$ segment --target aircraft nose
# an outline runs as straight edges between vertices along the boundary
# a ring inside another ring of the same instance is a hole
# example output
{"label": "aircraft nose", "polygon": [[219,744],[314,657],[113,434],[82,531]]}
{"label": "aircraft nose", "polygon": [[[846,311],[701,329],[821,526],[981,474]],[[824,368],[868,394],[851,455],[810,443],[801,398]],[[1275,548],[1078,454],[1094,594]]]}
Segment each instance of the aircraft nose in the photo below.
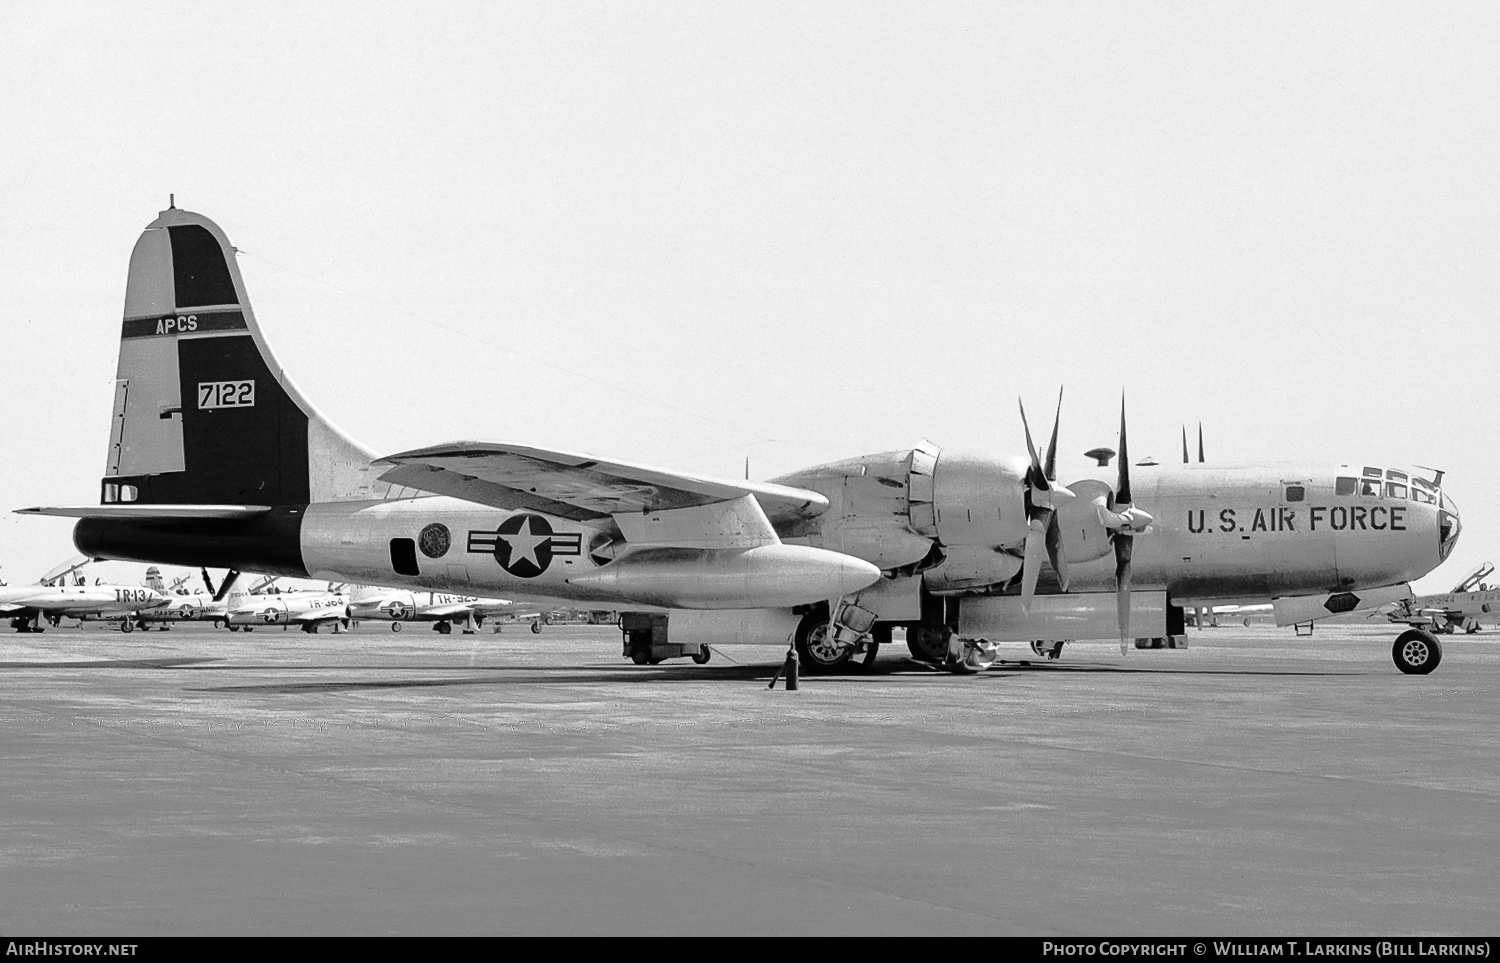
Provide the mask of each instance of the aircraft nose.
{"label": "aircraft nose", "polygon": [[1461,524],[1457,507],[1449,495],[1445,493],[1440,495],[1438,518],[1439,556],[1443,561],[1449,556],[1459,537],[1461,530]]}

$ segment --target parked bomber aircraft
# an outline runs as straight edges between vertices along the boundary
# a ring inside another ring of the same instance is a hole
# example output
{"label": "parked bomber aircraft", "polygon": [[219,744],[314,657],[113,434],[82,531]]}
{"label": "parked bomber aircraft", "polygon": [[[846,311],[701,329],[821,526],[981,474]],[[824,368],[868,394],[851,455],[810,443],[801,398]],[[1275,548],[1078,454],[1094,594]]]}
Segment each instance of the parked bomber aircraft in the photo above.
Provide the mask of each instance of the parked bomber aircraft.
{"label": "parked bomber aircraft", "polygon": [[[1055,427],[1044,458],[918,447],[826,464],[764,483],[711,478],[537,447],[461,441],[379,457],[347,438],[302,397],[275,358],[251,309],[229,240],[213,221],[173,207],[147,226],[131,257],[113,415],[100,505],[25,511],[76,517],[75,544],[89,557],[250,568],[301,577],[560,602],[560,607],[619,610],[627,654],[640,661],[707,653],[707,644],[794,642],[808,668],[828,670],[868,662],[895,626],[905,627],[912,652],[960,670],[983,667],[996,642],[1173,636],[1183,632],[1183,607],[1199,600],[1273,600],[1286,624],[1394,601],[1449,554],[1459,533],[1458,514],[1439,482],[1397,465],[1130,466],[1122,408],[1119,467],[1058,484]],[[1405,673],[1431,672],[1442,653],[1433,635],[1415,627],[1401,634],[1392,655]]]}

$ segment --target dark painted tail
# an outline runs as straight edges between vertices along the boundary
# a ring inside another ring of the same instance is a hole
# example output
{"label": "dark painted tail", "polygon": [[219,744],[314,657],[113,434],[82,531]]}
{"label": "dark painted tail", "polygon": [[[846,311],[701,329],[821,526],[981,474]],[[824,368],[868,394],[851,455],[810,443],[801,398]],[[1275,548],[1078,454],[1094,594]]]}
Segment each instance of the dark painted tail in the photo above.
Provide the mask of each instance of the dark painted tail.
{"label": "dark painted tail", "polygon": [[101,494],[103,503],[284,506],[381,497],[387,486],[373,482],[372,454],[327,422],[298,392],[272,354],[251,309],[230,243],[219,227],[203,216],[171,207],[145,229],[131,256],[107,465]]}

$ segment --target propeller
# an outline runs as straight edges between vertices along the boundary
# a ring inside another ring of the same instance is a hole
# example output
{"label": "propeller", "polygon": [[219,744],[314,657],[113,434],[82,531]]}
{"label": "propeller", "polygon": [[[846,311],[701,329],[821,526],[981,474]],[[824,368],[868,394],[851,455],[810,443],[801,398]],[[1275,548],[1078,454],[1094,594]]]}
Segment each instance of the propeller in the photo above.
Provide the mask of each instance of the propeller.
{"label": "propeller", "polygon": [[1118,479],[1115,491],[1095,500],[1100,523],[1110,532],[1116,558],[1115,573],[1117,592],[1117,615],[1121,636],[1122,655],[1127,649],[1130,637],[1130,597],[1131,565],[1134,536],[1146,532],[1154,520],[1151,516],[1133,505],[1130,486],[1125,407],[1125,402],[1122,395]]}
{"label": "propeller", "polygon": [[[1185,424],[1182,429],[1182,460],[1185,465],[1190,463],[1188,443],[1185,426]],[[1202,424],[1200,422],[1198,426],[1198,456],[1197,460],[1200,464],[1205,462],[1203,442]]]}
{"label": "propeller", "polygon": [[216,595],[216,591],[205,566],[200,569],[203,581],[208,592],[211,597]]}
{"label": "propeller", "polygon": [[1043,557],[1047,558],[1057,575],[1061,589],[1067,591],[1069,582],[1061,532],[1057,517],[1057,506],[1075,497],[1070,490],[1056,483],[1056,455],[1062,398],[1060,388],[1057,412],[1044,463],[1039,459],[1024,411],[1024,403],[1018,401],[1031,463],[1027,469],[1025,499],[1029,530],[1026,537],[1022,575],[1022,608],[1028,615],[1033,599]]}
{"label": "propeller", "polygon": [[227,573],[218,590],[213,597],[214,602],[224,601],[240,575],[239,571],[231,568]]}

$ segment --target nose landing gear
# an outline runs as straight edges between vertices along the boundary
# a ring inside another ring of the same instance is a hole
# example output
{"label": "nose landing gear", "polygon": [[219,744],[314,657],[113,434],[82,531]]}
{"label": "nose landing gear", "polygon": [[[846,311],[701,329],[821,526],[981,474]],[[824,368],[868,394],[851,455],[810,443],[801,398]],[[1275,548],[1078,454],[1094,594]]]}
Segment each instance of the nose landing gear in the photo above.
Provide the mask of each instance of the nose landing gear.
{"label": "nose landing gear", "polygon": [[1441,661],[1442,653],[1441,645],[1433,634],[1421,629],[1412,629],[1400,634],[1393,644],[1392,653],[1395,664],[1404,674],[1412,674],[1425,675],[1435,670]]}

